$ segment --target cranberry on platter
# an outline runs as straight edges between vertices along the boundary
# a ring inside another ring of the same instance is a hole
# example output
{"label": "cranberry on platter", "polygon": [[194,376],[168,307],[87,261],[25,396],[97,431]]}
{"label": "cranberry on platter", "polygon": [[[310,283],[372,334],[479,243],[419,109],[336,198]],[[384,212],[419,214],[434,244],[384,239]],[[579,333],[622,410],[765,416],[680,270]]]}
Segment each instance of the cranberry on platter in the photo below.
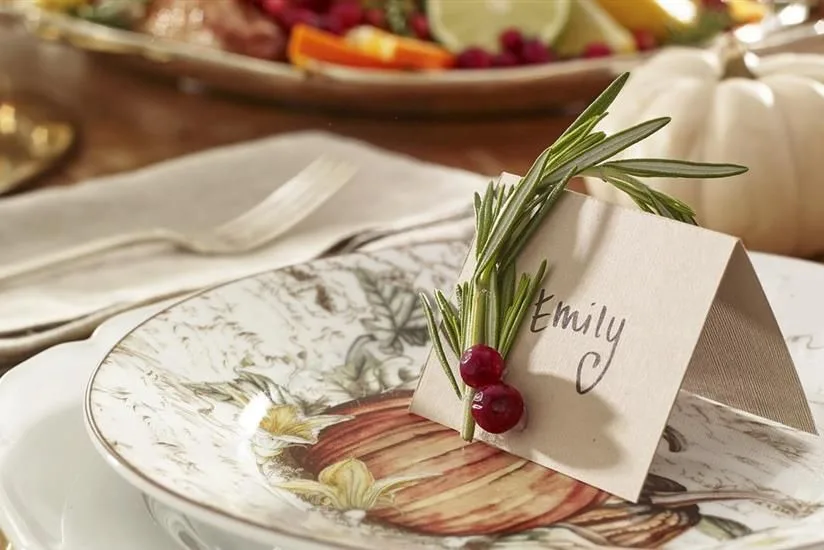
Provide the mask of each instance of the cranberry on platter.
{"label": "cranberry on platter", "polygon": [[471,47],[458,54],[456,61],[456,67],[463,69],[479,69],[488,68],[493,66],[493,56],[488,52],[478,47]]}
{"label": "cranberry on platter", "polygon": [[524,64],[541,64],[548,63],[554,60],[554,54],[547,46],[540,41],[535,39],[525,41],[522,48],[520,57]]}
{"label": "cranberry on platter", "polygon": [[387,29],[388,26],[385,13],[383,10],[375,8],[371,8],[364,11],[363,19],[365,24],[381,29]]}
{"label": "cranberry on platter", "polygon": [[258,4],[261,10],[267,15],[276,19],[280,19],[284,13],[289,11],[292,7],[289,0],[259,0]]}
{"label": "cranberry on platter", "polygon": [[331,4],[331,0],[291,0],[290,3],[296,7],[312,11],[316,13],[322,13],[328,10]]}
{"label": "cranberry on platter", "polygon": [[514,67],[520,65],[520,60],[516,54],[507,51],[505,51],[498,54],[493,57],[493,67]]}
{"label": "cranberry on platter", "polygon": [[612,49],[606,44],[598,42],[600,43],[594,43],[587,45],[583,53],[583,58],[595,58],[608,57],[612,55]]}
{"label": "cranberry on platter", "polygon": [[475,394],[471,409],[471,414],[477,425],[488,433],[499,434],[510,430],[518,425],[524,415],[524,401],[519,391],[513,387],[503,383],[486,386]]}
{"label": "cranberry on platter", "polygon": [[517,29],[507,29],[501,33],[499,40],[503,52],[508,52],[516,56],[520,55],[525,41],[521,32]]}
{"label": "cranberry on platter", "polygon": [[424,40],[429,40],[432,38],[429,25],[429,22],[425,14],[419,13],[415,13],[409,19],[409,25],[417,39]]}
{"label": "cranberry on platter", "polygon": [[329,31],[338,34],[343,34],[362,23],[364,19],[364,12],[360,5],[355,1],[346,1],[334,4],[325,15],[324,27]]}
{"label": "cranberry on platter", "polygon": [[459,363],[460,376],[466,385],[476,389],[480,389],[490,385],[500,383],[505,367],[503,358],[498,351],[489,346],[478,344],[470,347],[462,354]]}
{"label": "cranberry on platter", "polygon": [[709,10],[725,11],[728,9],[725,0],[702,0],[701,3],[703,7]]}
{"label": "cranberry on platter", "polygon": [[654,49],[658,46],[656,38],[651,32],[643,30],[638,30],[633,33],[636,46],[639,51],[649,51]]}

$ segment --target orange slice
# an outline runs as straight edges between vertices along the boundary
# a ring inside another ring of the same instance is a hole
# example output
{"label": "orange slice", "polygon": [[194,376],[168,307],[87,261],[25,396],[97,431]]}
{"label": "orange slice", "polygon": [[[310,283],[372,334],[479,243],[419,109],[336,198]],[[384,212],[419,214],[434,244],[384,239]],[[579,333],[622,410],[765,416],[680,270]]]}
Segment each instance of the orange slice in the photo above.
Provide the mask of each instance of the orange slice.
{"label": "orange slice", "polygon": [[344,38],[306,25],[300,24],[293,28],[287,50],[287,55],[291,63],[299,67],[305,67],[314,61],[359,68],[429,70],[450,68],[454,64],[455,56],[433,44],[418,40],[399,37],[372,27],[361,27],[354,29]]}
{"label": "orange slice", "polygon": [[334,34],[325,32],[307,25],[300,24],[295,26],[292,30],[287,50],[287,56],[292,64],[299,67],[305,67],[313,61],[318,61],[351,67],[395,69],[400,67],[392,63],[385,61],[376,55],[372,55],[349,43],[344,39]]}
{"label": "orange slice", "polygon": [[348,32],[346,36],[347,42],[370,55],[374,55],[387,62],[399,65],[406,68],[426,70],[431,69],[446,69],[452,67],[455,62],[455,56],[446,50],[432,43],[420,40],[398,36],[371,26],[360,26]]}

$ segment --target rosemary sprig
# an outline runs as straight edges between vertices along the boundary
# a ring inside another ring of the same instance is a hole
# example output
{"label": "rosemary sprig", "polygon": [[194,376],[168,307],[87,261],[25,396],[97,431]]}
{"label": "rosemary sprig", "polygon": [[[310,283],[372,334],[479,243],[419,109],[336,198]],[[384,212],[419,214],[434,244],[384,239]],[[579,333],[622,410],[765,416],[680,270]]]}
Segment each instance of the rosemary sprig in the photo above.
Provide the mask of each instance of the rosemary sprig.
{"label": "rosemary sprig", "polygon": [[470,412],[475,392],[456,377],[454,368],[447,357],[443,341],[457,358],[471,345],[484,344],[495,347],[505,359],[513,347],[526,312],[547,271],[547,260],[543,261],[535,273],[517,273],[516,262],[522,250],[560,197],[572,178],[579,175],[597,177],[627,194],[642,211],[696,225],[695,213],[688,205],[648,186],[638,178],[646,177],[711,178],[729,177],[748,171],[745,167],[732,164],[712,164],[663,159],[608,160],[618,153],[654,134],[669,123],[669,118],[653,119],[609,136],[595,128],[608,114],[607,110],[619,94],[629,77],[627,73],[618,77],[569,127],[551,146],[541,153],[525,176],[516,185],[490,183],[483,195],[476,193],[474,197],[476,234],[475,239],[475,266],[471,278],[458,284],[455,291],[456,305],[451,303],[441,291],[435,291],[435,298],[440,324],[426,294],[421,296],[435,353],[457,397],[463,401],[464,420],[460,435],[469,442],[474,438],[475,424]]}

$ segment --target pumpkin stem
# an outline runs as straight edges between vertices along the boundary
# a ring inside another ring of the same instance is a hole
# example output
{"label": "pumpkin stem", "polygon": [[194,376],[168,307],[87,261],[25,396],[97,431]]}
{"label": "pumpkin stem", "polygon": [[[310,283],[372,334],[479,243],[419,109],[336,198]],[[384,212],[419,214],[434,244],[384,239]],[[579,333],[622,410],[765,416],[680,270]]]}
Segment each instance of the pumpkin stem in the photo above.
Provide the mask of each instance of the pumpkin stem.
{"label": "pumpkin stem", "polygon": [[731,33],[727,33],[722,40],[721,45],[721,54],[723,65],[723,70],[722,79],[736,78],[755,79],[757,78],[750,68],[750,64],[746,60],[751,56],[746,47]]}

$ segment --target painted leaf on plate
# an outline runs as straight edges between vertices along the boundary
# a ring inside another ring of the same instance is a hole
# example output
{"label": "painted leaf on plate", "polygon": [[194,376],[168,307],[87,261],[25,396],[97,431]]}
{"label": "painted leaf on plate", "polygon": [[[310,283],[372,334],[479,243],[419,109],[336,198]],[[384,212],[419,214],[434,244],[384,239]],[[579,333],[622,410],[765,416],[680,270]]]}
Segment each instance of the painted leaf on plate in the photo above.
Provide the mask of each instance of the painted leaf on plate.
{"label": "painted leaf on plate", "polygon": [[363,325],[380,341],[381,347],[386,353],[399,354],[403,352],[403,344],[422,347],[428,340],[428,332],[424,314],[419,305],[416,294],[410,288],[382,280],[366,270],[360,269],[355,272],[359,283],[374,311],[374,317],[363,321]]}
{"label": "painted leaf on plate", "polygon": [[733,520],[721,517],[709,515],[704,515],[701,520],[696,526],[696,528],[707,535],[719,540],[729,540],[745,536],[753,533],[752,529],[741,523]]}
{"label": "painted leaf on plate", "polygon": [[211,401],[230,403],[239,407],[244,407],[255,397],[262,394],[266,396],[271,403],[277,405],[289,405],[295,407],[304,414],[309,415],[317,414],[327,406],[326,400],[314,401],[309,401],[299,396],[295,396],[284,387],[274,382],[268,377],[246,370],[236,369],[237,378],[224,382],[186,383],[182,385],[197,395]]}
{"label": "painted leaf on plate", "polygon": [[411,359],[405,356],[392,356],[381,360],[370,350],[370,346],[375,340],[374,336],[367,334],[356,339],[348,351],[344,364],[334,370],[328,380],[339,388],[348,396],[355,399],[378,394],[416,382],[420,369]]}

